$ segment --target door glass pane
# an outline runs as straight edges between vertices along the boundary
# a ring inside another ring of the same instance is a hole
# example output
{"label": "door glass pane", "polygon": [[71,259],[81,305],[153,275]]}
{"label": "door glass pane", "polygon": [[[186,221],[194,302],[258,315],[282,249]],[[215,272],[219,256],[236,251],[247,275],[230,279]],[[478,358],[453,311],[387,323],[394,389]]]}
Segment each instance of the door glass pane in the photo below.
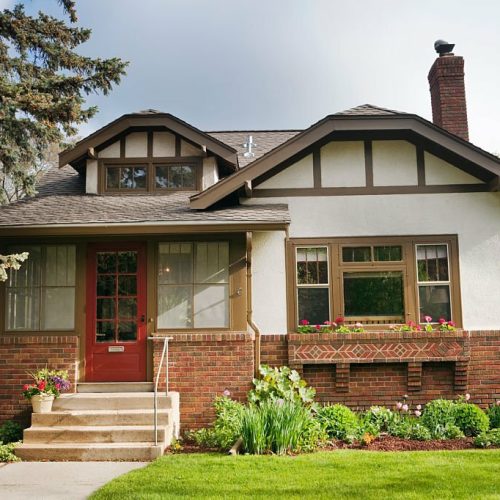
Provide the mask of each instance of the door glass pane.
{"label": "door glass pane", "polygon": [[428,286],[419,286],[420,321],[425,323],[425,316],[431,316],[436,323],[441,317],[447,321],[451,320],[451,306],[449,285],[430,285]]}
{"label": "door glass pane", "polygon": [[115,337],[115,323],[106,321],[98,321],[96,327],[96,342],[109,342],[114,341]]}
{"label": "door glass pane", "polygon": [[111,253],[101,252],[97,254],[97,273],[116,273],[116,253]]}
{"label": "door glass pane", "polygon": [[97,298],[97,308],[96,315],[97,319],[115,319],[115,299],[113,298],[109,299],[107,298]]}
{"label": "door glass pane", "polygon": [[298,304],[299,324],[301,320],[306,320],[313,324],[322,324],[326,321],[328,321],[330,316],[329,309],[329,288],[298,288]]}
{"label": "door glass pane", "polygon": [[42,289],[42,301],[43,306],[42,330],[72,330],[74,327],[74,317],[75,289],[72,287],[50,287]]}
{"label": "door glass pane", "polygon": [[133,341],[137,339],[137,326],[136,322],[130,322],[120,321],[118,324],[118,341]]}
{"label": "door glass pane", "polygon": [[170,286],[160,285],[158,288],[158,328],[192,328],[191,318],[192,312],[192,298],[193,290],[192,286]]}
{"label": "door glass pane", "polygon": [[118,275],[118,295],[122,296],[137,295],[137,279],[135,275]]}
{"label": "door glass pane", "polygon": [[371,247],[342,247],[342,258],[343,262],[369,262],[372,260],[371,255]]}
{"label": "door glass pane", "polygon": [[116,275],[97,275],[97,296],[114,296],[116,292]]}
{"label": "door glass pane", "polygon": [[36,288],[17,288],[7,289],[7,330],[39,330],[39,296],[40,290],[37,286]]}
{"label": "door glass pane", "polygon": [[133,251],[128,252],[118,252],[118,273],[137,273],[137,252]]}
{"label": "door glass pane", "polygon": [[355,272],[353,273],[344,273],[343,276],[345,316],[389,316],[404,319],[403,277],[402,272]]}
{"label": "door glass pane", "polygon": [[229,322],[228,305],[228,285],[208,285],[203,286],[194,286],[194,328],[203,328],[228,327]]}
{"label": "door glass pane", "polygon": [[402,261],[402,246],[374,246],[374,261]]}
{"label": "door glass pane", "polygon": [[130,319],[137,318],[137,302],[135,298],[130,298],[126,299],[118,299],[118,317],[123,318]]}

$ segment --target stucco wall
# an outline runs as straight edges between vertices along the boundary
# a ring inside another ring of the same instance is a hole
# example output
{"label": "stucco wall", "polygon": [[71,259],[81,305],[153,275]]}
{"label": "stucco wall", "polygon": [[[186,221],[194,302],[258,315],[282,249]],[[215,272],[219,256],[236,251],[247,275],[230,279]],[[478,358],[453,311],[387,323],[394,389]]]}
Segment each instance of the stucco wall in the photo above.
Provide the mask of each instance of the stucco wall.
{"label": "stucco wall", "polygon": [[[500,290],[498,284],[500,280],[500,193],[457,193],[453,194],[425,194],[374,196],[301,197],[253,199],[251,203],[288,203],[291,217],[290,237],[335,237],[458,234],[463,321],[465,329],[498,329],[500,325]],[[276,292],[265,297],[267,310],[274,310],[282,303]],[[274,306],[267,301],[274,301]],[[257,295],[256,302],[261,301]]]}
{"label": "stucco wall", "polygon": [[253,319],[263,334],[283,334],[287,332],[287,319],[285,259],[285,231],[275,232],[254,232],[253,239],[252,271],[253,275],[252,289],[253,311]]}

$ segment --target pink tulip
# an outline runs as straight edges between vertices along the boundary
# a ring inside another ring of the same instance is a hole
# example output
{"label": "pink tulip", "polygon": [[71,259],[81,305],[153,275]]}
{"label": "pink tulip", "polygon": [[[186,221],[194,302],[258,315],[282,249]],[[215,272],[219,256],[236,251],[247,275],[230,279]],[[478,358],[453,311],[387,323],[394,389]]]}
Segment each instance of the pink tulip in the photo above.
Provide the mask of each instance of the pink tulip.
{"label": "pink tulip", "polygon": [[416,406],[417,411],[418,410],[421,410],[422,408],[422,407],[420,404]]}
{"label": "pink tulip", "polygon": [[424,316],[425,321],[428,323],[430,323],[432,321],[432,317],[431,317],[427,315],[428,316]]}
{"label": "pink tulip", "polygon": [[420,417],[421,416],[421,412],[418,410],[417,410],[414,412],[416,417]]}
{"label": "pink tulip", "polygon": [[471,397],[469,393],[466,393],[465,396],[465,400],[468,401],[469,401]]}
{"label": "pink tulip", "polygon": [[400,402],[399,401],[396,405],[396,407],[398,410],[402,410],[401,409],[403,406],[404,405]]}
{"label": "pink tulip", "polygon": [[402,410],[405,412],[407,412],[409,408],[407,404],[405,404],[402,406]]}
{"label": "pink tulip", "polygon": [[231,394],[229,390],[227,389],[226,388],[223,392],[223,394],[225,397],[229,397]]}

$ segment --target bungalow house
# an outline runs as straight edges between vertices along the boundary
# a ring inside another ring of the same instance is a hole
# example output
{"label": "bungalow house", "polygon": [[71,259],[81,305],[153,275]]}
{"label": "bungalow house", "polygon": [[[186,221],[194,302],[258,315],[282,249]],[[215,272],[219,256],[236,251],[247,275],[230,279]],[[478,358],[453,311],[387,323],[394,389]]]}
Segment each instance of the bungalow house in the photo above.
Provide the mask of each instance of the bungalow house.
{"label": "bungalow house", "polygon": [[[19,454],[28,458],[147,458],[159,452],[151,442],[153,383],[171,392],[159,399],[160,439],[167,445],[180,396],[180,420],[184,429],[208,424],[212,398],[227,389],[237,398],[243,398],[260,363],[294,366],[316,390],[320,401],[340,401],[357,408],[394,403],[405,393],[417,404],[439,396],[452,398],[469,390],[474,401],[484,406],[500,396],[500,196],[499,191],[500,159],[468,142],[463,60],[448,49],[435,60],[429,74],[434,123],[412,114],[366,105],[327,116],[304,130],[204,132],[170,114],[149,110],[122,116],[59,154],[59,166],[43,176],[37,195],[0,208],[0,253],[29,251],[29,258],[0,288],[0,401],[4,420],[29,411],[19,395],[28,370],[43,366],[69,369],[75,393],[58,400],[51,415],[35,415]],[[296,333],[302,319],[314,325],[341,317],[349,324],[363,323],[366,333]],[[426,324],[425,316],[455,322],[457,331],[401,332],[388,330],[391,324]],[[161,360],[166,338],[168,342],[168,372]]]}

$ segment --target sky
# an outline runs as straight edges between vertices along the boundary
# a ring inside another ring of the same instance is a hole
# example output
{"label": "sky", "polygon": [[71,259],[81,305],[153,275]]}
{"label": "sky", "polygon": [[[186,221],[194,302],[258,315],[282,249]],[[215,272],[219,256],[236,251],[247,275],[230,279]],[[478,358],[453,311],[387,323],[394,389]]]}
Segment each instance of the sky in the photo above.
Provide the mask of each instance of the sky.
{"label": "sky", "polygon": [[[327,115],[365,103],[413,113],[432,120],[427,74],[436,56],[433,46],[435,40],[443,39],[456,44],[454,54],[464,56],[470,141],[491,152],[500,152],[500,62],[500,0],[418,0],[76,0],[80,26],[92,28],[92,38],[78,49],[80,53],[95,57],[119,57],[130,62],[127,75],[109,96],[89,96],[88,104],[98,106],[100,111],[91,121],[80,128],[80,135],[84,136],[125,113],[151,108],[171,113],[203,130],[303,129]],[[24,2],[29,13],[39,10],[59,16],[63,13],[55,0],[28,0]],[[15,3],[10,0],[0,0],[0,8],[9,8]]]}

